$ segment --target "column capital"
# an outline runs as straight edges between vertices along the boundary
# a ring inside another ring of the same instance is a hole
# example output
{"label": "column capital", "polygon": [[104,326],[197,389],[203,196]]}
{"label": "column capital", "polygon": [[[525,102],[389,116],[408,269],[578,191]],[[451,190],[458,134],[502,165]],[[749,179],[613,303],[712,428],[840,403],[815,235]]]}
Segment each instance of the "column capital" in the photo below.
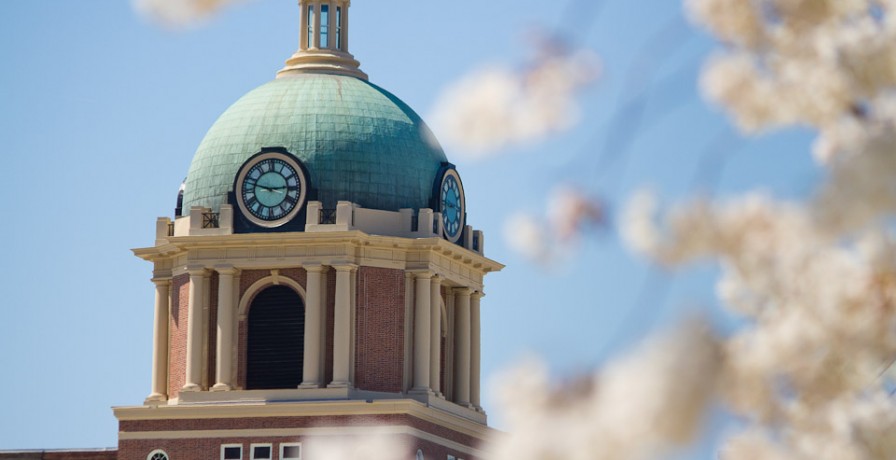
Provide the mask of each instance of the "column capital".
{"label": "column capital", "polygon": [[329,265],[333,268],[338,272],[342,272],[353,271],[358,269],[358,265],[354,264],[350,264],[346,263],[347,264],[335,264]]}
{"label": "column capital", "polygon": [[485,293],[477,290],[472,292],[471,297],[473,297],[479,299],[483,298],[485,295]]}
{"label": "column capital", "polygon": [[452,292],[463,296],[468,296],[472,295],[474,291],[471,289],[467,287],[458,287],[453,289],[452,288]]}
{"label": "column capital", "polygon": [[241,271],[230,264],[221,264],[214,266],[214,270],[221,275],[235,275]]}
{"label": "column capital", "polygon": [[149,280],[157,286],[165,286],[170,285],[171,281],[171,278],[167,277],[155,277]]}
{"label": "column capital", "polygon": [[302,267],[306,272],[310,272],[321,273],[325,270],[325,266],[319,263],[310,263],[312,264],[308,264],[302,265]]}
{"label": "column capital", "polygon": [[186,272],[191,276],[202,276],[206,274],[207,270],[205,266],[200,264],[192,264],[185,267]]}
{"label": "column capital", "polygon": [[417,279],[430,279],[436,276],[436,273],[430,270],[423,269],[421,270],[410,270],[407,272]]}

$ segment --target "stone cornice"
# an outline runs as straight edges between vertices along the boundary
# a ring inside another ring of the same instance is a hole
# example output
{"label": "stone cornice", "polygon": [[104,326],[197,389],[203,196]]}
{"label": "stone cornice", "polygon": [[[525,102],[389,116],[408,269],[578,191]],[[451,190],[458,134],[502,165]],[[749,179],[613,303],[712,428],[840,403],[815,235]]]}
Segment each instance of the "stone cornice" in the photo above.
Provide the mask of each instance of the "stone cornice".
{"label": "stone cornice", "polygon": [[192,419],[234,418],[293,417],[342,416],[388,414],[404,414],[439,425],[460,433],[484,440],[495,431],[487,426],[426,405],[413,399],[354,401],[332,401],[284,403],[217,404],[211,405],[173,405],[113,407],[114,416],[120,421]]}
{"label": "stone cornice", "polygon": [[[158,263],[199,251],[218,250],[243,250],[256,252],[245,258],[255,261],[267,259],[274,261],[289,257],[291,265],[307,263],[312,264],[352,264],[365,265],[365,259],[377,259],[375,252],[383,253],[383,259],[402,265],[404,269],[429,270],[440,274],[439,266],[458,265],[481,275],[503,269],[503,265],[474,252],[439,238],[408,238],[372,235],[356,230],[333,232],[311,232],[269,233],[168,237],[154,247],[133,249],[135,255],[145,260]],[[257,249],[273,249],[278,253],[258,253]],[[191,256],[189,260],[199,262],[201,258]],[[290,249],[301,249],[307,250],[290,253]],[[227,260],[239,268],[239,262]]]}

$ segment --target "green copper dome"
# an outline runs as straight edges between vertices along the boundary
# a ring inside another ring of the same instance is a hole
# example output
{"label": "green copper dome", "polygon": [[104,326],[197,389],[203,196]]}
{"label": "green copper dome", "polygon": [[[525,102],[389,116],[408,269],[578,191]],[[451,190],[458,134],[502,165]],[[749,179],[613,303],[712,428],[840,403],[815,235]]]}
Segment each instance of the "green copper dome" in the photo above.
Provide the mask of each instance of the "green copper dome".
{"label": "green copper dome", "polygon": [[367,208],[388,210],[427,208],[435,177],[446,157],[429,129],[414,111],[392,94],[363,80],[348,76],[307,73],[276,79],[248,93],[225,111],[206,134],[191,163],[184,192],[183,215],[188,214],[191,206],[209,207],[216,211],[226,201],[239,168],[249,158],[265,147],[284,147],[303,162],[309,173],[310,180],[325,208],[334,208],[337,201],[351,201]]}

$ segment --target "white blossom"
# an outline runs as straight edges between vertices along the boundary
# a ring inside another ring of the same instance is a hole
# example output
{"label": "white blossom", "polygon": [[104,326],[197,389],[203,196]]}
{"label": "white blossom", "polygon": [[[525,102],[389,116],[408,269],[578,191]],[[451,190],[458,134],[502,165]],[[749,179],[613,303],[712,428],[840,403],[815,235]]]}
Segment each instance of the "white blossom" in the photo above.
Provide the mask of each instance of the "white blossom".
{"label": "white blossom", "polygon": [[544,216],[528,213],[516,213],[507,220],[504,229],[505,239],[512,249],[539,263],[547,265],[563,259],[574,246],[583,232],[587,230],[601,227],[605,222],[604,210],[601,202],[577,188],[561,185],[550,191]]}
{"label": "white blossom", "polygon": [[568,129],[578,121],[579,111],[577,100],[580,91],[597,77],[599,65],[593,53],[586,51],[546,53],[535,60],[531,66],[521,69],[492,65],[476,70],[442,91],[437,100],[430,120],[439,136],[448,145],[456,147],[459,155],[480,156],[492,153],[502,148],[520,143],[537,141],[549,134]]}
{"label": "white blossom", "polygon": [[596,458],[629,459],[655,458],[669,448],[686,444],[694,439],[700,428],[707,405],[711,402],[716,389],[716,376],[720,368],[720,356],[717,338],[703,321],[690,321],[672,332],[646,343],[629,355],[610,363],[604,370],[559,386],[551,386],[545,366],[533,360],[506,374],[499,382],[501,395],[510,424],[508,435],[495,439],[490,449],[492,460],[562,460],[591,460]]}
{"label": "white blossom", "polygon": [[181,27],[196,23],[210,16],[219,10],[227,6],[245,2],[250,0],[132,0],[136,9],[140,12],[155,20],[167,25]]}

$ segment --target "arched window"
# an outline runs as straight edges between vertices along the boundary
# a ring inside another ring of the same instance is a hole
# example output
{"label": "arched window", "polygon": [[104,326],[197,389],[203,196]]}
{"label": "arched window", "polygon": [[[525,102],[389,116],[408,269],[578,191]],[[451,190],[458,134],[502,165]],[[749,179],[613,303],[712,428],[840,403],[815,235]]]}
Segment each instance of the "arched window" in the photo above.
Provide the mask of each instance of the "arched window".
{"label": "arched window", "polygon": [[304,304],[299,294],[289,287],[275,284],[258,293],[250,305],[248,316],[248,328],[246,389],[279,389],[296,388],[302,381],[304,340]]}
{"label": "arched window", "polygon": [[147,460],[169,460],[169,458],[167,454],[163,451],[159,449],[157,449],[150,452],[147,456]]}

